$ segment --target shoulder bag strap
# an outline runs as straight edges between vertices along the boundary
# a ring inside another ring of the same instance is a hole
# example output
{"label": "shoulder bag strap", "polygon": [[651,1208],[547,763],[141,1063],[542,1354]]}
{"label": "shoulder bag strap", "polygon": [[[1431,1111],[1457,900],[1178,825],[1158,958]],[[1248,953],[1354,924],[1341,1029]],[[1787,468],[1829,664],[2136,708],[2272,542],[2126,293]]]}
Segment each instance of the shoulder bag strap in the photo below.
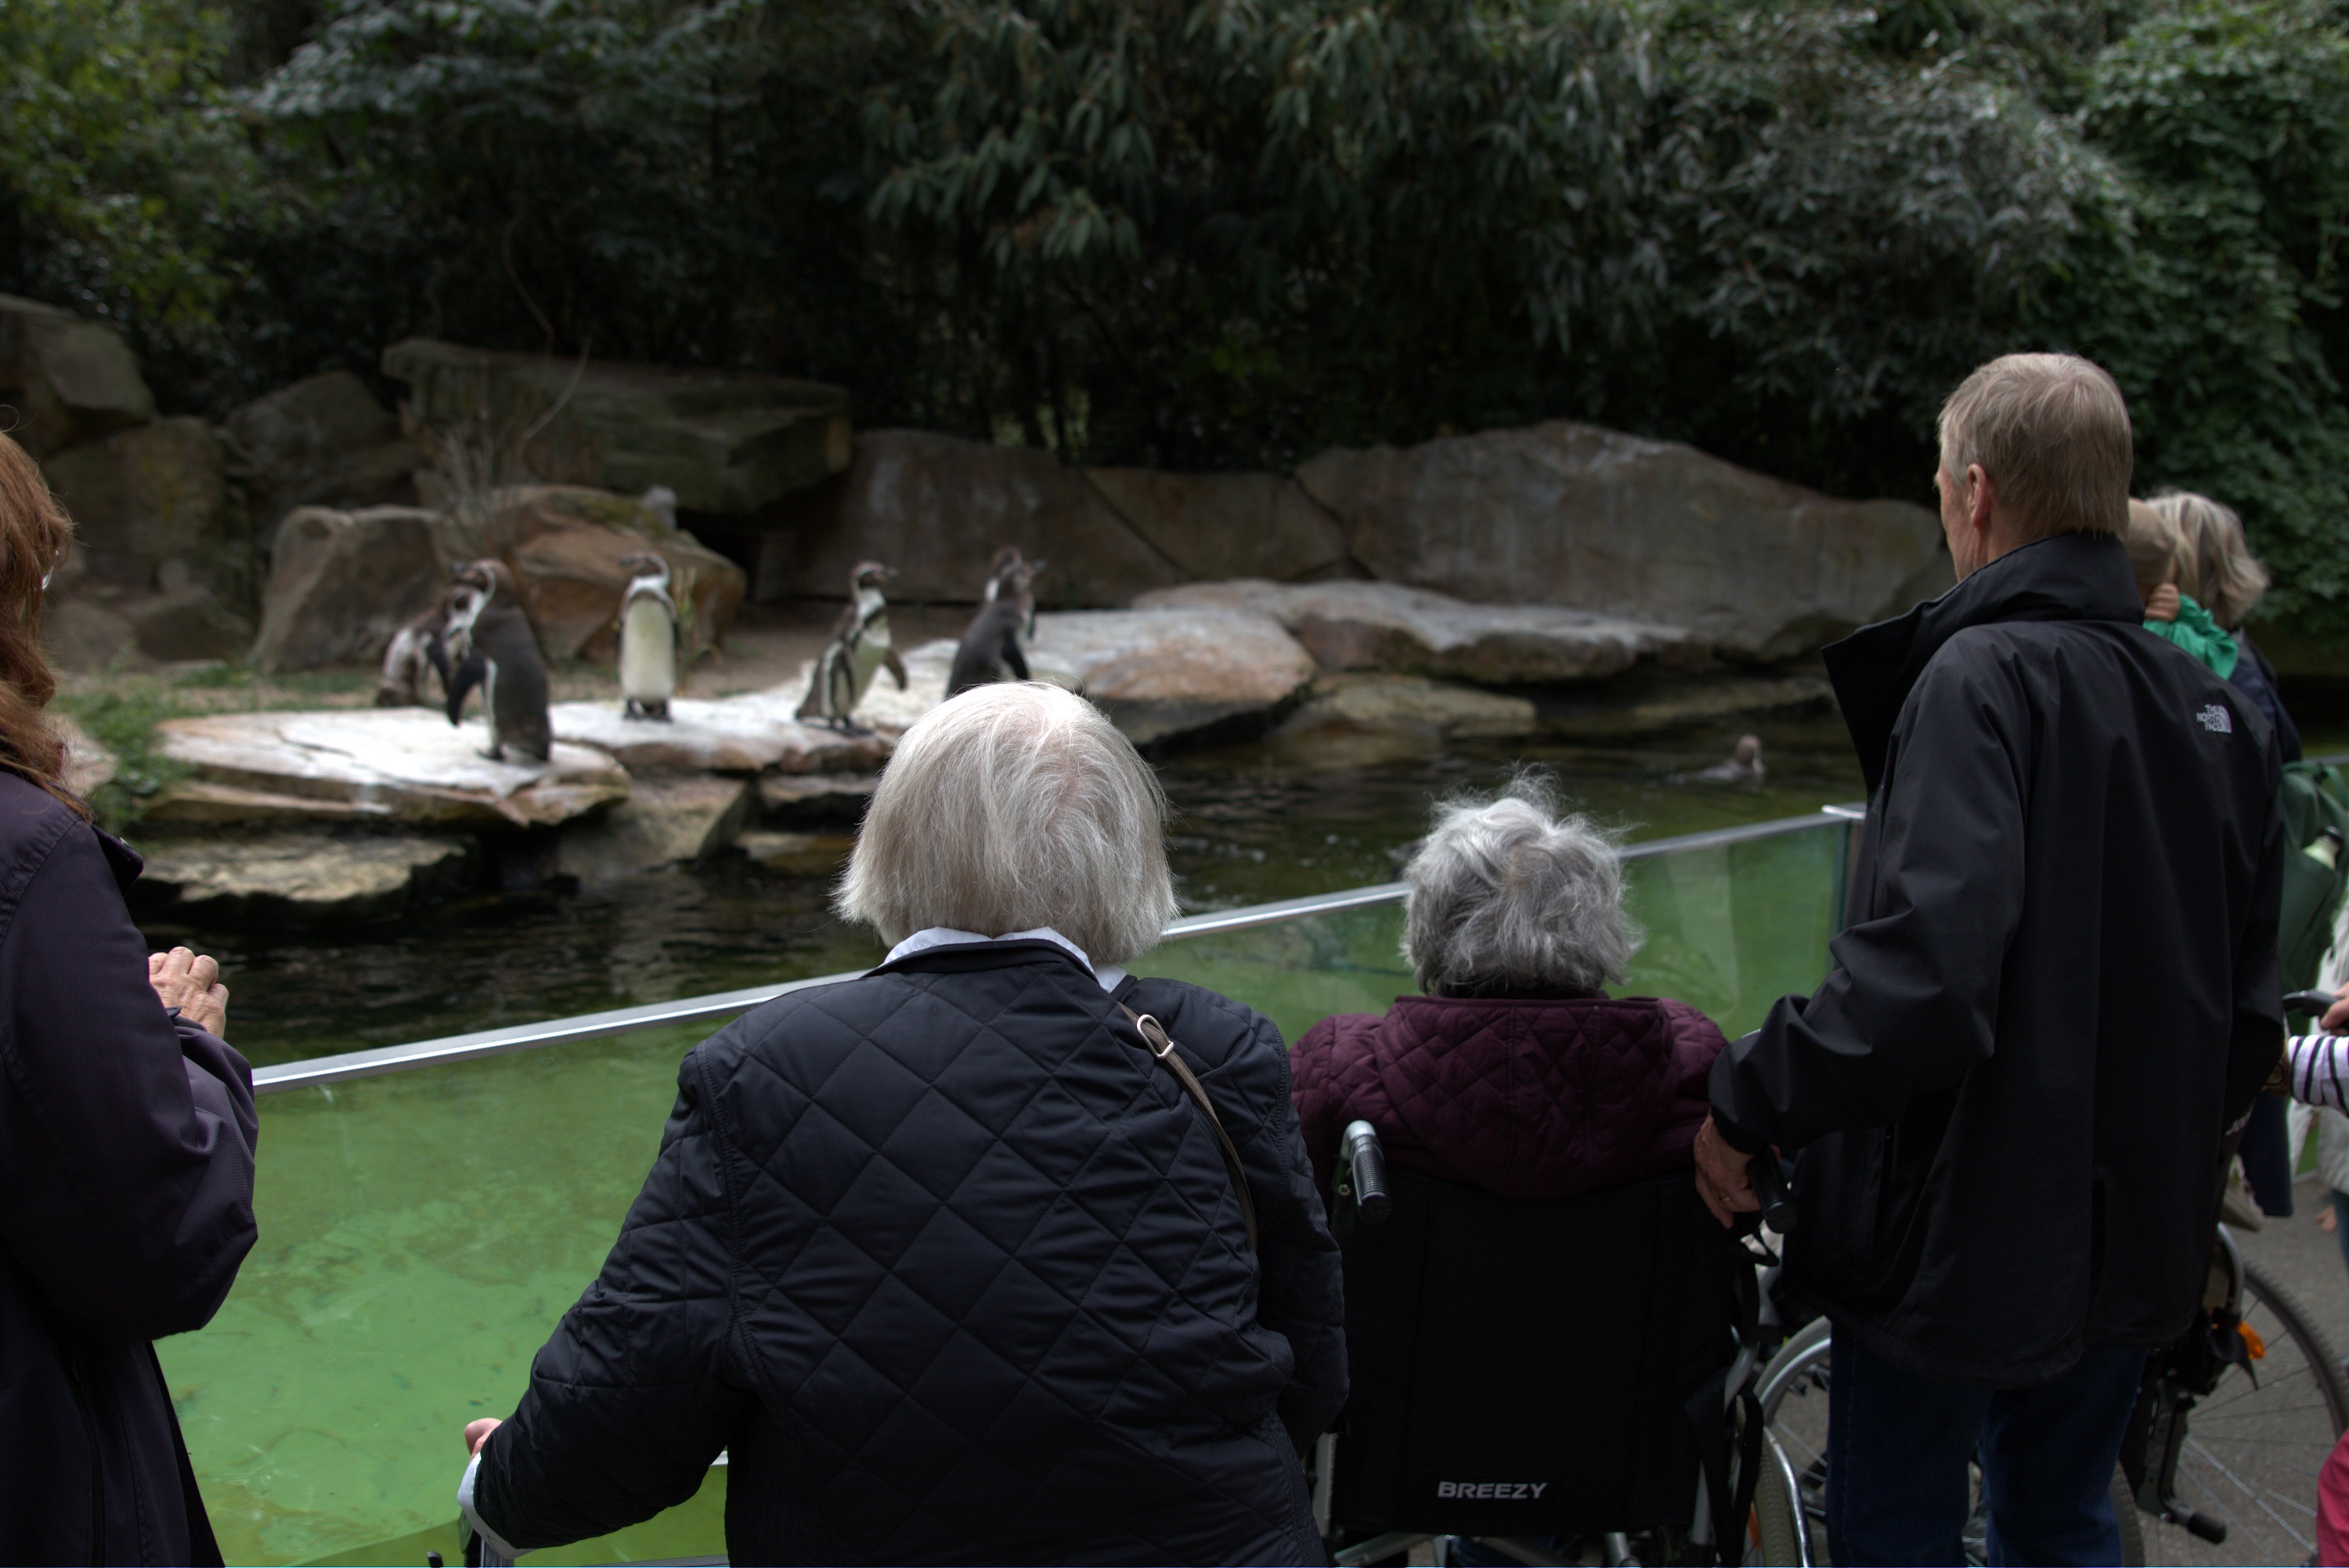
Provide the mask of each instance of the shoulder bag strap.
{"label": "shoulder bag strap", "polygon": [[1120,1003],[1120,1008],[1133,1026],[1151,1055],[1172,1073],[1185,1094],[1204,1114],[1217,1140],[1229,1176],[1238,1198],[1250,1251],[1258,1251],[1258,1225],[1252,1195],[1239,1155],[1202,1084],[1175,1049],[1174,1041],[1155,1016],[1138,1013]]}

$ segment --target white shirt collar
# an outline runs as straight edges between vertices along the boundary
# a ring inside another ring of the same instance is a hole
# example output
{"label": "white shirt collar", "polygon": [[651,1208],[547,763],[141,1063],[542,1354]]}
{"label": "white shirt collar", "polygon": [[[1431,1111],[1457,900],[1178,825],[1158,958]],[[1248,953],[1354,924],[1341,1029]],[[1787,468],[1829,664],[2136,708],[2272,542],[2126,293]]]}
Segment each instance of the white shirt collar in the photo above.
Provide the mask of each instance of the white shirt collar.
{"label": "white shirt collar", "polygon": [[952,928],[932,927],[913,934],[890,950],[885,963],[940,946],[1040,939],[1058,945],[1083,963],[1104,991],[1113,991],[1127,976],[1127,972],[1116,965],[1095,965],[1079,946],[1050,927],[1033,928],[993,937]]}

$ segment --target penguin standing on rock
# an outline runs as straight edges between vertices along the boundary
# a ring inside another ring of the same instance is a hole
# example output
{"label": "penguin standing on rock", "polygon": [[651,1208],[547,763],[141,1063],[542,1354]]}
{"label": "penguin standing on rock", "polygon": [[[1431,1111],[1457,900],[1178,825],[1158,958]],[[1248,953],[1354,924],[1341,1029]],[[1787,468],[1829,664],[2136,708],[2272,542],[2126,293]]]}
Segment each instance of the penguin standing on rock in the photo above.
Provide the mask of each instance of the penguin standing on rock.
{"label": "penguin standing on rock", "polygon": [[953,661],[947,690],[948,699],[978,686],[1008,679],[1024,681],[1031,678],[1024,655],[1024,644],[1032,640],[1035,616],[1034,578],[1045,569],[1045,562],[1026,562],[1014,552],[1009,564],[989,579],[985,602],[965,633]]}
{"label": "penguin standing on rock", "polygon": [[509,746],[538,762],[547,761],[553,742],[549,702],[549,681],[541,652],[520,604],[518,588],[511,571],[502,562],[492,558],[473,562],[457,572],[457,583],[477,590],[477,596],[453,618],[444,640],[456,666],[446,711],[452,726],[460,723],[465,697],[474,683],[481,686],[491,743],[482,755],[502,761]]}
{"label": "penguin standing on rock", "polygon": [[893,647],[882,583],[898,573],[882,563],[868,561],[858,564],[851,574],[851,603],[843,610],[832,636],[817,657],[807,695],[795,715],[802,721],[821,720],[834,729],[863,733],[851,716],[880,668],[887,666],[901,691],[908,686],[905,666]]}
{"label": "penguin standing on rock", "polygon": [[619,675],[624,699],[623,717],[668,721],[669,705],[677,687],[677,608],[668,590],[672,574],[667,560],[656,552],[647,552],[629,555],[619,562],[636,573],[624,597],[620,616]]}

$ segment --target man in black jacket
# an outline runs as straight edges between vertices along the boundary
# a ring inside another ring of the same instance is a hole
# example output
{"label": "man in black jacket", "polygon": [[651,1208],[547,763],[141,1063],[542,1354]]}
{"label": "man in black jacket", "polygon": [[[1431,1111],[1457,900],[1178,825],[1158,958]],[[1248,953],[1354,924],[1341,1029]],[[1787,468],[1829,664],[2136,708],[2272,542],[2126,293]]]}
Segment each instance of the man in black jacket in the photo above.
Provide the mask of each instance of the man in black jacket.
{"label": "man in black jacket", "polygon": [[1993,1562],[2112,1563],[2120,1546],[2106,1490],[2147,1349],[2182,1333],[2198,1306],[2217,1217],[2225,1134],[2245,1116],[2282,1044],[2274,943],[2282,855],[2276,741],[2248,696],[2147,632],[2121,542],[2132,456],[2127,409],[2109,377],[2067,355],[2003,357],[1973,373],[1942,410],[1939,484],[1959,585],[1940,599],[1830,647],[1827,663],[1870,789],[1847,927],[1815,995],[1785,998],[1713,1071],[1713,1118],[1699,1134],[1700,1184],[1719,1214],[1752,1206],[1746,1162],[1772,1144],[1799,1155],[1788,1277],[1833,1320],[1828,1530],[1841,1563],[1958,1563],[1971,1456],[1982,1459]]}

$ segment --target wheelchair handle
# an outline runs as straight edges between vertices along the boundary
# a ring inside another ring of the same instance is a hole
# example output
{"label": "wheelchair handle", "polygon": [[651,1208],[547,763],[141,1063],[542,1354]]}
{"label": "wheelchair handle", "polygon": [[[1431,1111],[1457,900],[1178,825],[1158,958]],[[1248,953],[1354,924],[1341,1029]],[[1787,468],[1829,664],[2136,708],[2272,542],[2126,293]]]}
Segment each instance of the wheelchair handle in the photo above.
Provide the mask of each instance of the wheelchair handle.
{"label": "wheelchair handle", "polygon": [[2282,999],[2282,1009],[2288,1014],[2302,1014],[2313,1018],[2320,1018],[2339,1000],[2331,992],[2316,989],[2310,989],[2287,994]]}
{"label": "wheelchair handle", "polygon": [[1753,1159],[1748,1168],[1751,1183],[1761,1206],[1760,1216],[1766,1224],[1783,1235],[1795,1229],[1798,1212],[1779,1161],[1775,1152],[1766,1150]]}
{"label": "wheelchair handle", "polygon": [[1375,1129],[1365,1119],[1355,1119],[1346,1127],[1341,1137],[1341,1148],[1360,1219],[1365,1225],[1383,1222],[1392,1211],[1392,1201],[1387,1186],[1383,1150]]}

